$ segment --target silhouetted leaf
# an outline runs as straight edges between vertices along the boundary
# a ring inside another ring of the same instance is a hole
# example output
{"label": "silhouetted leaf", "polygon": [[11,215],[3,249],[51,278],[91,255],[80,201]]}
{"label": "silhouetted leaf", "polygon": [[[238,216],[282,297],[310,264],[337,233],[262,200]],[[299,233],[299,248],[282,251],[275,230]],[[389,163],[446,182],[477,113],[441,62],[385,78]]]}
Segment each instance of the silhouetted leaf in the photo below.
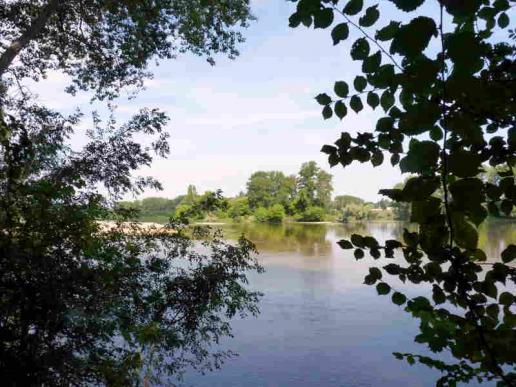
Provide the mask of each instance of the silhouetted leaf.
{"label": "silhouetted leaf", "polygon": [[355,60],[362,60],[366,59],[369,54],[370,50],[370,48],[369,44],[366,39],[367,38],[359,38],[353,43],[350,54],[352,59]]}
{"label": "silhouetted leaf", "polygon": [[390,48],[391,53],[397,53],[403,56],[410,57],[419,56],[428,45],[432,36],[437,35],[437,28],[433,19],[421,16],[410,21],[408,24],[402,25],[396,33]]}
{"label": "silhouetted leaf", "polygon": [[319,94],[315,97],[315,98],[317,102],[321,105],[327,105],[331,103],[332,101],[332,100],[327,94],[323,93]]}
{"label": "silhouetted leaf", "polygon": [[333,28],[331,35],[333,40],[333,44],[336,45],[340,42],[345,40],[348,38],[349,34],[349,28],[347,24],[348,23],[340,23]]}
{"label": "silhouetted leaf", "polygon": [[347,114],[347,108],[343,101],[337,101],[335,104],[334,109],[335,113],[339,119],[343,119]]}
{"label": "silhouetted leaf", "polygon": [[376,289],[379,295],[386,295],[390,292],[391,288],[387,283],[382,282],[378,284],[377,283]]}
{"label": "silhouetted leaf", "polygon": [[379,11],[378,10],[378,5],[375,5],[368,8],[367,8],[365,13],[359,20],[359,25],[363,26],[364,27],[369,27],[373,25],[378,19],[380,15]]}
{"label": "silhouetted leaf", "polygon": [[343,10],[344,13],[348,15],[355,15],[361,11],[363,7],[363,0],[350,0],[345,6]]}

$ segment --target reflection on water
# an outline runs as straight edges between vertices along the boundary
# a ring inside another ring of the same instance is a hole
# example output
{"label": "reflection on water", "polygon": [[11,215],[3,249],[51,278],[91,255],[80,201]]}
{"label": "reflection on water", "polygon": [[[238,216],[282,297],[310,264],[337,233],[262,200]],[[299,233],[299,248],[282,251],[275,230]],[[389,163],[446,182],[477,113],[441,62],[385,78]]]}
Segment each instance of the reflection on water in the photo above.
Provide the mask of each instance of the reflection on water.
{"label": "reflection on water", "polygon": [[[220,370],[203,375],[193,373],[186,376],[185,385],[204,386],[433,386],[438,375],[435,371],[419,366],[409,366],[392,358],[392,351],[424,353],[424,347],[414,343],[413,338],[417,331],[416,322],[385,298],[377,296],[374,288],[362,284],[363,278],[372,262],[378,265],[385,265],[385,258],[375,262],[368,258],[356,262],[350,250],[341,250],[335,242],[356,233],[371,235],[380,240],[400,238],[406,223],[370,223],[338,225],[304,224],[265,225],[261,224],[228,225],[222,228],[229,239],[234,239],[243,233],[256,244],[260,252],[259,259],[266,269],[265,274],[251,276],[249,285],[265,294],[260,306],[261,314],[256,318],[238,320],[233,323],[235,338],[224,341],[220,346],[237,351],[240,356],[227,362]],[[490,259],[496,259],[507,245],[516,241],[516,222],[489,222],[480,230],[479,243]],[[402,289],[410,293],[414,289]]]}

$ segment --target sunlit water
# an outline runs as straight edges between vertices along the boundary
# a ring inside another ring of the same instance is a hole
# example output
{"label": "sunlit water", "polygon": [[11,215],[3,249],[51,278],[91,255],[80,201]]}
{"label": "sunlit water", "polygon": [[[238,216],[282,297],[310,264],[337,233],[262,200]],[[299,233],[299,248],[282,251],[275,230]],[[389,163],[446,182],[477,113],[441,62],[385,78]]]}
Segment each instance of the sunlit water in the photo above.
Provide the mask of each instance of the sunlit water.
{"label": "sunlit water", "polygon": [[[349,386],[355,387],[376,386],[433,386],[439,374],[423,366],[411,366],[392,357],[393,351],[425,353],[425,347],[414,343],[413,338],[417,332],[417,322],[413,320],[386,296],[377,296],[375,288],[361,284],[370,264],[383,265],[385,261],[366,258],[357,262],[353,257],[351,250],[341,250],[335,242],[354,233],[369,234],[380,240],[399,238],[405,225],[398,223],[367,223],[363,224],[331,225],[288,224],[275,226],[249,224],[224,226],[224,231],[230,239],[242,233],[255,243],[260,252],[259,259],[267,271],[263,274],[250,276],[250,286],[265,293],[260,305],[261,312],[259,317],[233,321],[235,338],[224,341],[223,348],[229,348],[239,353],[239,357],[227,361],[221,369],[204,375],[188,373],[183,385],[204,386]],[[481,230],[480,243],[490,259],[496,259],[507,244],[516,242],[516,223],[504,222],[491,222]],[[404,291],[415,294],[416,290],[404,287]]]}

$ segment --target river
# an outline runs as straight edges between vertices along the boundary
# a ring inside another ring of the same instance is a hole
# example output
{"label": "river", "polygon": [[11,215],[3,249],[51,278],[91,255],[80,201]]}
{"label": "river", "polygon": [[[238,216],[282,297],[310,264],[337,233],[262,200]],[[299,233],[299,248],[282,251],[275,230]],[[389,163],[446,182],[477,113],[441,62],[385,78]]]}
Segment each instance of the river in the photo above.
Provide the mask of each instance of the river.
{"label": "river", "polygon": [[[439,374],[423,366],[406,364],[393,358],[392,351],[426,353],[424,346],[414,343],[413,339],[417,331],[417,322],[390,301],[390,297],[378,296],[374,288],[362,284],[364,275],[372,264],[383,265],[385,261],[366,258],[356,262],[351,250],[341,250],[335,242],[354,233],[369,234],[380,240],[398,238],[406,225],[399,223],[369,223],[343,225],[299,224],[268,225],[252,224],[221,226],[230,240],[243,233],[256,244],[259,251],[259,260],[266,270],[264,274],[250,276],[250,286],[265,293],[260,305],[261,315],[232,322],[235,337],[224,341],[223,346],[238,352],[239,356],[226,362],[221,369],[204,375],[191,373],[186,375],[183,385],[200,386],[343,386],[355,387],[378,386],[433,386]],[[516,241],[516,222],[492,221],[483,226],[480,233],[480,244],[490,259],[496,260],[506,245]]]}

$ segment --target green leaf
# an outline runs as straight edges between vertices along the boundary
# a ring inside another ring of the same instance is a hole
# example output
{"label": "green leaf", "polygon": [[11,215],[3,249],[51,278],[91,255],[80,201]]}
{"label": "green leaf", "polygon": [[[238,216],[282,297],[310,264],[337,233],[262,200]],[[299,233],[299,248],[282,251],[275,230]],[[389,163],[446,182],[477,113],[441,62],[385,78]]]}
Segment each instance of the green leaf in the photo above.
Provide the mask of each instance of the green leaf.
{"label": "green leaf", "polygon": [[372,155],[371,160],[372,165],[376,167],[377,166],[381,165],[383,163],[384,157],[383,153],[381,151],[377,150],[378,151],[374,151]]}
{"label": "green leaf", "polygon": [[501,28],[505,28],[510,24],[510,20],[508,15],[506,14],[508,13],[502,12],[498,18],[498,24]]}
{"label": "green leaf", "polygon": [[322,149],[321,147],[321,152],[329,155],[334,153],[338,150],[337,149],[335,146],[329,145],[323,145]]}
{"label": "green leaf", "polygon": [[356,95],[355,95],[351,97],[350,102],[350,107],[357,113],[358,113],[363,109],[363,105],[361,99]]}
{"label": "green leaf", "polygon": [[515,298],[514,295],[508,292],[505,292],[501,293],[498,300],[501,305],[509,306],[513,303],[514,303]]}
{"label": "green leaf", "polygon": [[343,249],[352,249],[353,247],[352,243],[350,241],[346,240],[341,240],[336,243]]}
{"label": "green leaf", "polygon": [[327,105],[323,108],[322,113],[322,115],[324,119],[328,119],[332,117],[333,113],[333,112],[332,108],[328,105]]}
{"label": "green leaf", "polygon": [[365,59],[364,60],[362,64],[362,71],[367,74],[376,72],[378,70],[381,63],[381,51],[378,50],[375,54],[369,56]]}
{"label": "green leaf", "polygon": [[516,245],[511,244],[501,253],[502,262],[507,263],[509,263],[516,259]]}
{"label": "green leaf", "polygon": [[387,112],[394,104],[395,100],[394,101],[394,96],[389,90],[385,90],[382,94],[380,101],[380,103],[383,109]]}
{"label": "green leaf", "polygon": [[389,0],[392,2],[396,5],[396,7],[406,12],[410,12],[413,11],[423,4],[425,0]]}
{"label": "green leaf", "polygon": [[375,38],[380,41],[388,41],[393,39],[395,35],[398,32],[401,22],[391,21],[389,24],[376,32]]}
{"label": "green leaf", "polygon": [[466,220],[464,214],[456,212],[452,213],[452,223],[454,230],[454,239],[458,246],[469,249],[476,249],[478,242],[478,234],[476,228],[473,224]]}
{"label": "green leaf", "polygon": [[319,28],[323,29],[326,28],[332,24],[334,18],[333,9],[329,8],[323,8],[318,11],[314,13],[314,28]]}
{"label": "green leaf", "polygon": [[332,101],[332,100],[327,94],[323,93],[319,94],[315,97],[315,98],[317,102],[321,105],[327,105],[331,103]]}
{"label": "green leaf", "polygon": [[357,234],[352,234],[351,237],[351,242],[354,246],[361,247],[365,247],[364,243],[363,238],[361,235]]}
{"label": "green leaf", "polygon": [[381,282],[376,287],[376,289],[379,295],[386,295],[390,292],[391,288],[387,283]]}
{"label": "green leaf", "polygon": [[377,94],[371,91],[367,95],[367,102],[370,107],[374,109],[379,105],[380,101],[380,100]]}
{"label": "green leaf", "polygon": [[465,178],[475,176],[481,172],[480,165],[481,167],[481,160],[479,156],[468,151],[459,149],[450,153],[448,157],[448,169],[450,173],[456,176]]}
{"label": "green leaf", "polygon": [[399,292],[394,292],[392,296],[392,302],[397,305],[403,305],[406,301],[407,299],[405,295]]}
{"label": "green leaf", "polygon": [[362,92],[366,87],[367,85],[367,81],[365,77],[361,76],[357,76],[354,80],[354,87],[358,92]]}
{"label": "green leaf", "polygon": [[355,15],[361,11],[363,7],[363,0],[350,0],[346,5],[343,10],[344,13],[348,15]]}
{"label": "green leaf", "polygon": [[365,255],[363,250],[359,248],[357,249],[355,249],[354,253],[354,257],[358,260],[363,258],[364,256]]}
{"label": "green leaf", "polygon": [[367,38],[359,38],[353,43],[350,54],[352,59],[355,60],[362,60],[366,59],[369,54],[370,50],[370,48],[369,44],[366,39]]}
{"label": "green leaf", "polygon": [[334,109],[335,113],[339,119],[343,119],[347,114],[347,108],[343,101],[337,101],[335,104]]}
{"label": "green leaf", "polygon": [[343,81],[336,81],[334,85],[334,90],[337,96],[344,98],[348,96],[349,92],[349,88],[347,83]]}
{"label": "green leaf", "polygon": [[432,297],[436,305],[437,304],[443,304],[446,300],[446,296],[444,292],[439,286],[435,285],[433,287],[433,292]]}
{"label": "green leaf", "polygon": [[400,272],[400,266],[396,264],[389,264],[383,267],[386,272],[391,275],[398,275]]}
{"label": "green leaf", "polygon": [[438,126],[434,126],[430,131],[430,138],[434,141],[440,141],[443,137],[443,132]]}
{"label": "green leaf", "polygon": [[347,39],[349,35],[349,28],[347,23],[340,23],[334,27],[331,33],[332,40],[334,45],[337,45],[338,43]]}
{"label": "green leaf", "polygon": [[406,57],[415,57],[421,54],[425,50],[433,36],[437,36],[437,28],[434,20],[428,17],[421,16],[411,20],[409,23],[401,26],[395,35],[390,48],[391,54],[399,54]]}
{"label": "green leaf", "polygon": [[368,8],[367,8],[365,13],[359,20],[359,25],[363,26],[364,27],[369,27],[373,25],[378,19],[380,15],[379,11],[378,10],[378,5],[375,5]]}
{"label": "green leaf", "polygon": [[436,169],[439,156],[440,149],[439,145],[431,141],[419,141],[415,139],[410,140],[409,150],[406,156],[400,162],[400,168],[402,172],[419,173],[428,173]]}

